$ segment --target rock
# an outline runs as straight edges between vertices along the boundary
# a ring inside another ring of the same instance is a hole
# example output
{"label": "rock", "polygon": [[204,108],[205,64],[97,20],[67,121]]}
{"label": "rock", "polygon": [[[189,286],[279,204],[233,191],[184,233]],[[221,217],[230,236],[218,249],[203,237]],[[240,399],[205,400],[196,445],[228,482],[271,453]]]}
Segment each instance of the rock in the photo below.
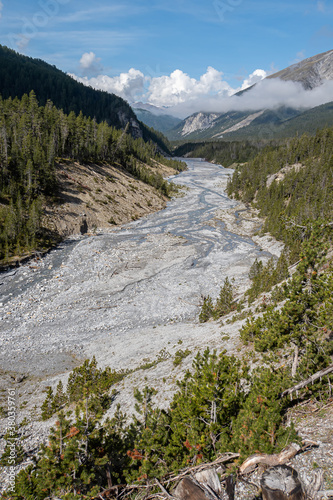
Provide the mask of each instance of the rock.
{"label": "rock", "polygon": [[17,383],[22,383],[20,382],[24,382],[22,381],[26,379],[26,376],[21,374],[17,374],[16,376],[12,376],[12,379]]}
{"label": "rock", "polygon": [[210,486],[218,495],[222,492],[222,489],[219,477],[215,469],[211,468],[200,472],[196,473],[194,477],[201,484],[206,484]]}
{"label": "rock", "polygon": [[88,227],[87,220],[84,218],[81,223],[80,228],[80,232],[82,235],[87,233],[88,231]]}
{"label": "rock", "polygon": [[215,500],[213,496],[203,489],[198,483],[196,485],[190,477],[186,477],[180,481],[176,488],[172,493],[177,499],[182,500]]}

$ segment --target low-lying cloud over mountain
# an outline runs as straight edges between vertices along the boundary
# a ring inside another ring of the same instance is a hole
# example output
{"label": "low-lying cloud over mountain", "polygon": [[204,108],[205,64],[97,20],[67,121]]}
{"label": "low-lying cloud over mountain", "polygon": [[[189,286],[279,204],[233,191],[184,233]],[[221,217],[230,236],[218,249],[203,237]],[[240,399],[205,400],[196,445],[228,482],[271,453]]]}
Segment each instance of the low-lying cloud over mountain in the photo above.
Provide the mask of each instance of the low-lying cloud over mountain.
{"label": "low-lying cloud over mountain", "polygon": [[326,81],[322,85],[311,90],[305,90],[300,82],[284,81],[280,79],[268,80],[265,79],[241,95],[232,95],[228,99],[224,98],[222,99],[217,96],[204,96],[203,98],[185,102],[177,106],[172,106],[168,111],[179,116],[188,116],[200,110],[207,112],[224,113],[230,111],[248,111],[262,109],[276,109],[282,106],[292,107],[297,109],[302,108],[311,108],[333,101],[333,81]]}
{"label": "low-lying cloud over mountain", "polygon": [[[103,90],[123,97],[131,104],[139,100],[158,107],[167,107],[170,114],[183,118],[199,111],[222,113],[232,110],[244,110],[273,109],[283,106],[291,106],[295,108],[311,108],[331,101],[333,97],[333,81],[325,75],[315,88],[308,88],[300,78],[296,81],[289,79],[289,75],[299,74],[299,65],[305,66],[302,62],[291,66],[286,74],[282,72],[269,76],[265,70],[257,69],[244,80],[239,88],[232,88],[223,77],[223,73],[210,66],[205,73],[198,79],[193,78],[178,68],[170,74],[156,77],[147,76],[137,69],[132,68],[127,72],[114,77],[100,74],[94,77],[89,77],[91,70],[95,69],[100,60],[91,52],[83,55],[80,62],[81,66],[87,76],[80,77],[72,74],[73,78],[96,89]],[[318,71],[315,75],[320,81],[320,65],[323,61],[322,54],[308,60],[312,70]],[[333,51],[325,53],[325,60],[332,60]],[[249,89],[245,92],[237,93]]]}
{"label": "low-lying cloud over mountain", "polygon": [[266,70],[258,69],[244,79],[239,88],[233,88],[223,77],[223,73],[210,66],[205,73],[197,80],[178,68],[170,74],[156,77],[147,76],[137,69],[132,68],[126,73],[122,73],[118,76],[112,77],[102,74],[91,76],[92,72],[96,74],[96,68],[100,63],[100,59],[91,51],[82,55],[80,62],[81,76],[70,74],[76,80],[86,85],[118,95],[128,100],[131,104],[139,100],[158,107],[170,107],[175,115],[182,116],[190,110],[191,113],[199,110],[205,102],[209,103],[213,99],[221,100],[249,87],[267,76]]}

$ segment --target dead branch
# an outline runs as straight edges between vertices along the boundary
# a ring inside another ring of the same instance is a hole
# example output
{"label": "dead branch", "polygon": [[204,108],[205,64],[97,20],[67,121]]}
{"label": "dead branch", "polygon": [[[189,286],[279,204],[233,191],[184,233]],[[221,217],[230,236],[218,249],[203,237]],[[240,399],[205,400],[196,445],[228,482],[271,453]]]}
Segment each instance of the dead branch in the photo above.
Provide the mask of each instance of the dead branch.
{"label": "dead branch", "polygon": [[328,490],[324,491],[320,490],[318,493],[318,495],[320,499],[325,498],[333,498],[333,490]]}
{"label": "dead branch", "polygon": [[319,447],[319,444],[316,442],[311,440],[307,440],[307,439],[302,441],[302,451],[306,451],[305,450],[314,446],[317,447]]}
{"label": "dead branch", "polygon": [[174,476],[170,476],[163,484],[169,484],[169,483],[177,481],[187,475],[194,472],[199,472],[208,468],[210,468],[235,459],[239,458],[240,454],[238,453],[226,453],[212,462],[202,464],[181,470],[178,475]]}
{"label": "dead branch", "polygon": [[308,497],[311,499],[317,498],[316,497],[318,493],[322,488],[323,486],[323,471],[318,471],[315,475],[308,487],[306,488]]}
{"label": "dead branch", "polygon": [[259,464],[263,464],[271,466],[282,465],[289,461],[292,458],[300,451],[301,447],[296,443],[292,443],[283,450],[278,454],[270,454],[272,455],[265,454],[261,454],[253,455],[249,457],[244,461],[239,470],[241,474],[246,472],[248,469],[248,473],[254,467]]}
{"label": "dead branch", "polygon": [[156,483],[164,494],[170,499],[171,499],[171,500],[175,498],[176,497],[174,497],[168,493],[168,492],[164,487],[159,481],[158,479],[155,479]]}
{"label": "dead branch", "polygon": [[295,378],[297,371],[299,355],[299,349],[297,345],[295,343],[294,348],[294,356],[292,366],[292,375],[291,373],[292,378]]}
{"label": "dead branch", "polygon": [[[165,498],[165,496],[170,500],[175,500],[175,497],[169,494],[165,487],[172,483],[177,481],[188,475],[191,475],[191,479],[195,482],[197,481],[192,477],[192,473],[200,472],[204,470],[239,458],[240,454],[238,453],[225,453],[214,461],[209,463],[203,463],[196,466],[190,467],[183,469],[176,475],[170,475],[161,482],[155,477],[155,482],[162,492],[160,495],[156,494],[156,497]],[[117,494],[117,498],[123,497],[124,498],[130,495],[134,490],[142,490],[151,488],[152,484],[146,485],[123,485],[116,485],[101,492],[94,500],[98,500],[102,497],[103,500],[107,498],[113,493],[117,492],[118,488],[122,490],[119,497]],[[213,496],[215,495],[216,500],[219,498],[208,485],[200,486],[201,487]],[[155,498],[154,494],[146,499]]]}
{"label": "dead branch", "polygon": [[281,393],[280,397],[283,397],[290,394],[303,388],[324,376],[328,375],[329,373],[333,372],[333,364],[328,367],[318,372],[317,372],[307,379],[290,388],[286,390]]}

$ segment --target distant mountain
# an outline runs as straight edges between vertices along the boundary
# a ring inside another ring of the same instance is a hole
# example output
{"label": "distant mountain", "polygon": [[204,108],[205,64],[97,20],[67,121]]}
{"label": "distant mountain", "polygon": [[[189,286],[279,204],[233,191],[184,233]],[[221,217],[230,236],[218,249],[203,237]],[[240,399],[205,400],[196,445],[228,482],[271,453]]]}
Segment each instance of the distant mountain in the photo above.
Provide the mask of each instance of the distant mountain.
{"label": "distant mountain", "polygon": [[208,113],[200,112],[192,115],[181,122],[178,126],[171,130],[166,132],[167,137],[171,140],[191,140],[217,138],[226,130],[241,124],[246,118],[250,119],[251,115],[247,112],[232,111],[234,112],[222,113]]}
{"label": "distant mountain", "polygon": [[305,133],[314,134],[320,128],[333,126],[333,101],[301,112],[290,108],[280,108],[276,111],[270,110],[265,111],[248,126],[234,131],[224,135],[223,138],[230,140],[266,139],[281,138],[285,138]]}
{"label": "distant mountain", "polygon": [[268,79],[279,78],[286,81],[300,82],[305,89],[312,89],[319,86],[326,80],[333,80],[333,50],[328,51],[306,59],[274,74],[267,77]]}
{"label": "distant mountain", "polygon": [[158,115],[146,109],[138,108],[134,108],[134,111],[138,119],[149,127],[151,127],[163,133],[167,132],[177,126],[182,120],[179,118],[166,114],[162,114]]}
{"label": "distant mountain", "polygon": [[40,105],[44,105],[50,99],[56,107],[68,114],[72,111],[78,115],[81,111],[84,116],[95,118],[97,122],[105,121],[110,125],[118,129],[123,128],[129,123],[129,131],[134,138],[141,138],[155,142],[159,145],[162,150],[169,151],[166,142],[160,134],[148,129],[146,125],[139,121],[129,104],[120,97],[106,92],[93,89],[78,82],[57,68],[39,59],[35,59],[21,55],[13,50],[0,45],[0,94],[3,99],[21,97],[25,94],[29,94],[33,89]]}
{"label": "distant mountain", "polygon": [[134,109],[140,109],[148,111],[157,116],[164,115],[170,115],[169,109],[166,107],[161,107],[153,105],[149,103],[138,102],[134,102],[132,105],[133,110]]}
{"label": "distant mountain", "polygon": [[[328,125],[333,125],[332,106],[330,102],[313,110],[296,109],[289,107],[282,107],[272,110],[259,109],[250,111],[231,111],[227,113],[212,113],[198,112],[188,117],[171,130],[165,133],[170,140],[180,140],[237,139],[245,139],[269,136],[270,138],[284,136],[298,132],[307,132],[314,133],[316,129]],[[278,78],[285,81],[300,82],[307,91],[319,86],[329,80],[333,80],[333,50],[332,50],[307,59],[269,76],[268,79]],[[247,89],[237,94],[240,95],[249,90]]]}

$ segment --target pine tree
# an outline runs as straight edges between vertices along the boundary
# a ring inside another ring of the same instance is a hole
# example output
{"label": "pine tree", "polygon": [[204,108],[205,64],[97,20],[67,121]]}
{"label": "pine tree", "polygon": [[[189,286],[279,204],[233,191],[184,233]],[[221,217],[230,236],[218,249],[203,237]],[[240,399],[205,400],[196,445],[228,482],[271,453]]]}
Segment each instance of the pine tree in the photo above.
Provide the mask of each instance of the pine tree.
{"label": "pine tree", "polygon": [[51,387],[49,387],[48,390],[45,401],[44,402],[41,407],[41,416],[42,420],[48,420],[54,413],[54,398],[53,391]]}

